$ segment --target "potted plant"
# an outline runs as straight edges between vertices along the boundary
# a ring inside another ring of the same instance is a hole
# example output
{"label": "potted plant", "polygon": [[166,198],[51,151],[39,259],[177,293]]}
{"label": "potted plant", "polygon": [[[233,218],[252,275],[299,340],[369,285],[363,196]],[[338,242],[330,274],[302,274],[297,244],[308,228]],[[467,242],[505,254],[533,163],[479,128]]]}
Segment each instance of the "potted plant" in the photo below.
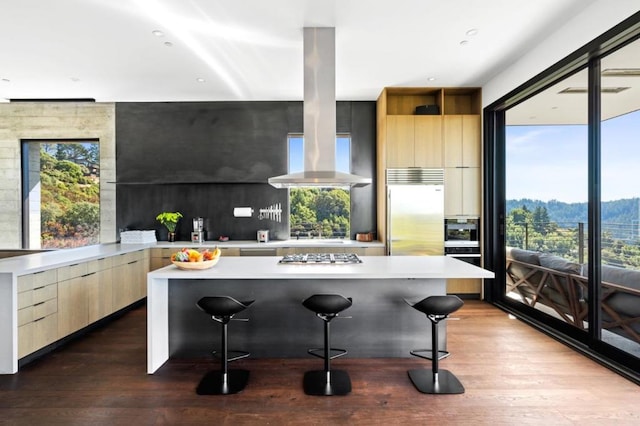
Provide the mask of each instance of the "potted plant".
{"label": "potted plant", "polygon": [[168,241],[171,242],[175,241],[175,231],[178,221],[184,216],[179,212],[162,212],[156,216],[156,220],[157,220],[168,229]]}

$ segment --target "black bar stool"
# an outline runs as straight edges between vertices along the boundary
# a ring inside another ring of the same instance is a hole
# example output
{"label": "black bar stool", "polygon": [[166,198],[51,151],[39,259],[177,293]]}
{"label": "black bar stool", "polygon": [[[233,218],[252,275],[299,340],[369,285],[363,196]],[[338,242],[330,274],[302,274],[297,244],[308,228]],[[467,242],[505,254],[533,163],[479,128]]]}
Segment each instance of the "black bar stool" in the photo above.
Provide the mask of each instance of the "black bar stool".
{"label": "black bar stool", "polygon": [[[232,320],[234,315],[244,310],[255,301],[251,300],[241,302],[229,296],[212,296],[201,298],[196,304],[200,309],[212,317],[212,319],[222,325],[220,357],[221,357],[221,366],[220,371],[212,371],[207,373],[202,379],[196,389],[197,394],[204,395],[234,394],[243,390],[248,382],[249,371],[242,369],[228,369],[228,363],[240,359],[250,356],[249,352],[241,351],[230,351],[239,355],[229,358],[228,356],[227,343],[227,329],[229,321]],[[248,319],[237,319],[243,321],[248,321]]]}
{"label": "black bar stool", "polygon": [[330,348],[330,321],[343,311],[352,305],[352,299],[341,295],[331,294],[317,294],[309,297],[302,302],[303,306],[316,313],[316,315],[324,321],[324,348],[318,348],[308,349],[308,353],[324,359],[324,370],[307,371],[304,376],[303,384],[305,393],[309,395],[318,395],[322,396],[337,395],[345,395],[351,392],[351,382],[348,373],[342,370],[331,370],[330,365],[330,361],[347,353],[345,349]]}
{"label": "black bar stool", "polygon": [[[419,311],[425,314],[432,324],[432,346],[430,350],[426,349],[415,350],[409,351],[412,355],[426,359],[431,359],[432,363],[432,372],[424,369],[414,369],[407,372],[414,385],[420,392],[430,394],[457,394],[464,393],[464,388],[456,376],[449,371],[438,369],[439,360],[449,356],[449,352],[438,350],[438,323],[446,319],[449,315],[462,307],[464,303],[459,297],[451,295],[444,296],[430,296],[416,303],[410,301],[405,299],[408,304]],[[431,355],[423,355],[422,352],[427,352],[430,351]]]}

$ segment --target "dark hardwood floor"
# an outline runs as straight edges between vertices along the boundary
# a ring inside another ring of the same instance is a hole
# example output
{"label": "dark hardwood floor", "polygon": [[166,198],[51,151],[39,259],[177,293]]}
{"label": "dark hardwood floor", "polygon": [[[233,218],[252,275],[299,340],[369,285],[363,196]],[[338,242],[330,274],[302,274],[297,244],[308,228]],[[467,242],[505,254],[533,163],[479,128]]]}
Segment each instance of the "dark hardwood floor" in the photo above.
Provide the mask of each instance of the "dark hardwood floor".
{"label": "dark hardwood floor", "polygon": [[[346,397],[307,397],[300,388],[304,370],[320,368],[322,361],[312,357],[296,359],[244,359],[233,364],[252,370],[249,386],[242,394],[227,396],[198,396],[195,392],[196,383],[212,366],[210,360],[170,361],[154,375],[146,375],[146,309],[142,307],[25,367],[17,375],[0,375],[0,424],[49,425],[123,425],[200,424],[223,425],[264,424],[277,425],[394,424],[589,425],[640,425],[640,387],[491,306],[477,301],[468,301],[447,327],[451,357],[441,362],[441,368],[449,369],[459,377],[466,389],[463,395],[427,395],[417,392],[408,379],[406,369],[430,366],[418,358],[394,359],[353,359],[346,357],[334,361],[334,367],[349,370],[354,391]],[[416,347],[429,346],[417,341]]]}

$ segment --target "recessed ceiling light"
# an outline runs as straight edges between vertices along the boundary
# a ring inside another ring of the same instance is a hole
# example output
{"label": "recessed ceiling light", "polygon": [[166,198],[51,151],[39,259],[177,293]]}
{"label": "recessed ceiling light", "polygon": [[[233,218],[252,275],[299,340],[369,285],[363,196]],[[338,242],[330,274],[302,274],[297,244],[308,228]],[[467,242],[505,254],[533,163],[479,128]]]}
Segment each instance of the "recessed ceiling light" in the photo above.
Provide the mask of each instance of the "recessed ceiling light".
{"label": "recessed ceiling light", "polygon": [[173,43],[168,41],[163,43],[165,44],[164,45],[167,47],[172,47],[173,45]]}
{"label": "recessed ceiling light", "polygon": [[196,81],[200,83],[203,83],[207,81],[203,78],[197,78]]}
{"label": "recessed ceiling light", "polygon": [[153,30],[152,33],[154,36],[161,37],[165,36],[164,35],[164,33],[162,31],[158,30]]}
{"label": "recessed ceiling light", "polygon": [[436,79],[436,77],[428,77],[427,80],[430,81],[435,81]]}
{"label": "recessed ceiling light", "polygon": [[458,43],[462,46],[464,46],[468,44],[470,42],[467,40],[463,40]]}
{"label": "recessed ceiling light", "polygon": [[474,36],[478,34],[478,29],[474,28],[470,28],[466,33],[466,35],[470,37]]}

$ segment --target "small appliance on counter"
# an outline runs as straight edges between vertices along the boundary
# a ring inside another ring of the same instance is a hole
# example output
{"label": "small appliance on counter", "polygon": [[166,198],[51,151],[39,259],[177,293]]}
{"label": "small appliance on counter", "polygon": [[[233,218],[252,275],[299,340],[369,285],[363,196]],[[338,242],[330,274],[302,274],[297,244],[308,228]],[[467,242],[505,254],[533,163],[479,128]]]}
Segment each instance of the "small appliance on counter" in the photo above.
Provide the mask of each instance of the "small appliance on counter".
{"label": "small appliance on counter", "polygon": [[198,218],[193,218],[193,230],[191,234],[191,239],[192,243],[200,243],[204,242],[205,238],[204,225],[204,218],[200,217],[196,217]]}
{"label": "small appliance on counter", "polygon": [[257,233],[257,241],[259,242],[263,242],[265,243],[269,241],[269,230],[258,230]]}

